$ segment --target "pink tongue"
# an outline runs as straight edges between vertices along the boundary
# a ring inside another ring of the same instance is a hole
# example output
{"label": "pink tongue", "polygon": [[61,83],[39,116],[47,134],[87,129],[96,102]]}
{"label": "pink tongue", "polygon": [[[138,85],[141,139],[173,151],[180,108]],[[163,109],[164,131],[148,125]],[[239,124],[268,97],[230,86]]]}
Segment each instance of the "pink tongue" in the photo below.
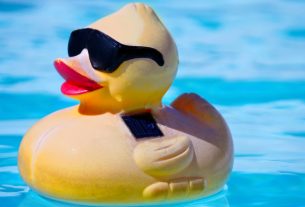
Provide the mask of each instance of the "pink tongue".
{"label": "pink tongue", "polygon": [[85,93],[89,91],[90,91],[90,90],[78,85],[71,83],[67,81],[63,83],[61,87],[61,92],[66,95],[77,95]]}

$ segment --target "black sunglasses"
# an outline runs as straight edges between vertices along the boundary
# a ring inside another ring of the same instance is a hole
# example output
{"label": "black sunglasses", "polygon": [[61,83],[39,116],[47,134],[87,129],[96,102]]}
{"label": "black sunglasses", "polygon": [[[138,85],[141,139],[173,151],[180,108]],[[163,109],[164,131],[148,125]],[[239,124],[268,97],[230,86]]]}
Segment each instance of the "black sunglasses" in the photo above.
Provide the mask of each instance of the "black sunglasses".
{"label": "black sunglasses", "polygon": [[90,61],[93,68],[100,71],[110,73],[116,70],[124,61],[136,58],[148,58],[153,60],[160,66],[164,65],[164,60],[162,54],[157,50],[153,48],[140,46],[131,46],[122,44],[118,42],[109,36],[97,30],[89,28],[75,30],[71,33],[68,45],[68,53],[69,57],[79,55],[84,48],[88,50]]}

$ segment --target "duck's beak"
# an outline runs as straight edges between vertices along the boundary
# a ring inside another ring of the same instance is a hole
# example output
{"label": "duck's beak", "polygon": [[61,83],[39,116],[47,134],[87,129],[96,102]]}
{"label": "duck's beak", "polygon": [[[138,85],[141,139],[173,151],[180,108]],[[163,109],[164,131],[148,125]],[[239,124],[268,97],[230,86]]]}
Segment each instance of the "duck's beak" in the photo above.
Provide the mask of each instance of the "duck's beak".
{"label": "duck's beak", "polygon": [[82,74],[86,72],[76,67],[75,68],[69,64],[69,61],[65,59],[57,59],[53,62],[55,67],[58,72],[65,80],[61,87],[61,92],[66,95],[78,95],[93,91],[104,87],[101,85],[96,81],[89,78],[87,74]]}

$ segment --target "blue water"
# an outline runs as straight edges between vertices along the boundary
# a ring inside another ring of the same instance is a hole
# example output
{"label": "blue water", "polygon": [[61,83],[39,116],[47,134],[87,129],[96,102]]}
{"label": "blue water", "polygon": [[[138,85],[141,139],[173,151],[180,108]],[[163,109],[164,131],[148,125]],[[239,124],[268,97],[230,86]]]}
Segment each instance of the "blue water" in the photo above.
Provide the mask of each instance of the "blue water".
{"label": "blue water", "polygon": [[[298,207],[305,206],[305,15],[305,0],[277,0],[255,1],[251,0],[199,1],[156,0],[150,2],[171,32],[178,46],[180,58],[180,68],[176,80],[164,100],[168,104],[180,93],[194,91],[214,104],[221,112],[227,121],[233,134],[235,146],[235,161],[233,171],[227,185],[221,193],[209,199],[204,199],[172,206],[246,207],[255,206]],[[24,1],[0,1],[0,157],[0,207],[37,206],[41,207],[60,206],[71,206],[42,198],[28,188],[19,175],[17,167],[17,150],[23,134],[35,121],[53,111],[76,104],[60,94],[59,87],[62,81],[52,66],[53,58],[66,56],[66,47],[69,34],[73,29],[83,27],[95,20],[118,9],[128,1]]]}

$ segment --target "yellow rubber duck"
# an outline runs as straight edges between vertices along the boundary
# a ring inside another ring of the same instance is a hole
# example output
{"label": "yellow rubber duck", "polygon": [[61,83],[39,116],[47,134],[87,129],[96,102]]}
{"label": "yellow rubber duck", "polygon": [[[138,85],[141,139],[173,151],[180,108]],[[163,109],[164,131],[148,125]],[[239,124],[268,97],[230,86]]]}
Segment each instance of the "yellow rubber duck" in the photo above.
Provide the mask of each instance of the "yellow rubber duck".
{"label": "yellow rubber duck", "polygon": [[196,94],[182,94],[169,106],[163,105],[161,100],[173,81],[177,70],[178,58],[176,46],[170,34],[153,10],[147,5],[140,3],[133,3],[127,5],[118,11],[93,23],[86,28],[72,31],[68,46],[69,58],[55,60],[55,67],[66,80],[61,89],[64,94],[80,101],[79,105],[52,113],[36,123],[24,136],[19,150],[18,163],[21,176],[32,189],[45,196],[55,199],[71,202],[93,204],[133,204],[167,202],[192,199],[210,195],[220,190],[225,183],[231,171],[233,160],[233,147],[230,132],[224,120],[216,109]]}

